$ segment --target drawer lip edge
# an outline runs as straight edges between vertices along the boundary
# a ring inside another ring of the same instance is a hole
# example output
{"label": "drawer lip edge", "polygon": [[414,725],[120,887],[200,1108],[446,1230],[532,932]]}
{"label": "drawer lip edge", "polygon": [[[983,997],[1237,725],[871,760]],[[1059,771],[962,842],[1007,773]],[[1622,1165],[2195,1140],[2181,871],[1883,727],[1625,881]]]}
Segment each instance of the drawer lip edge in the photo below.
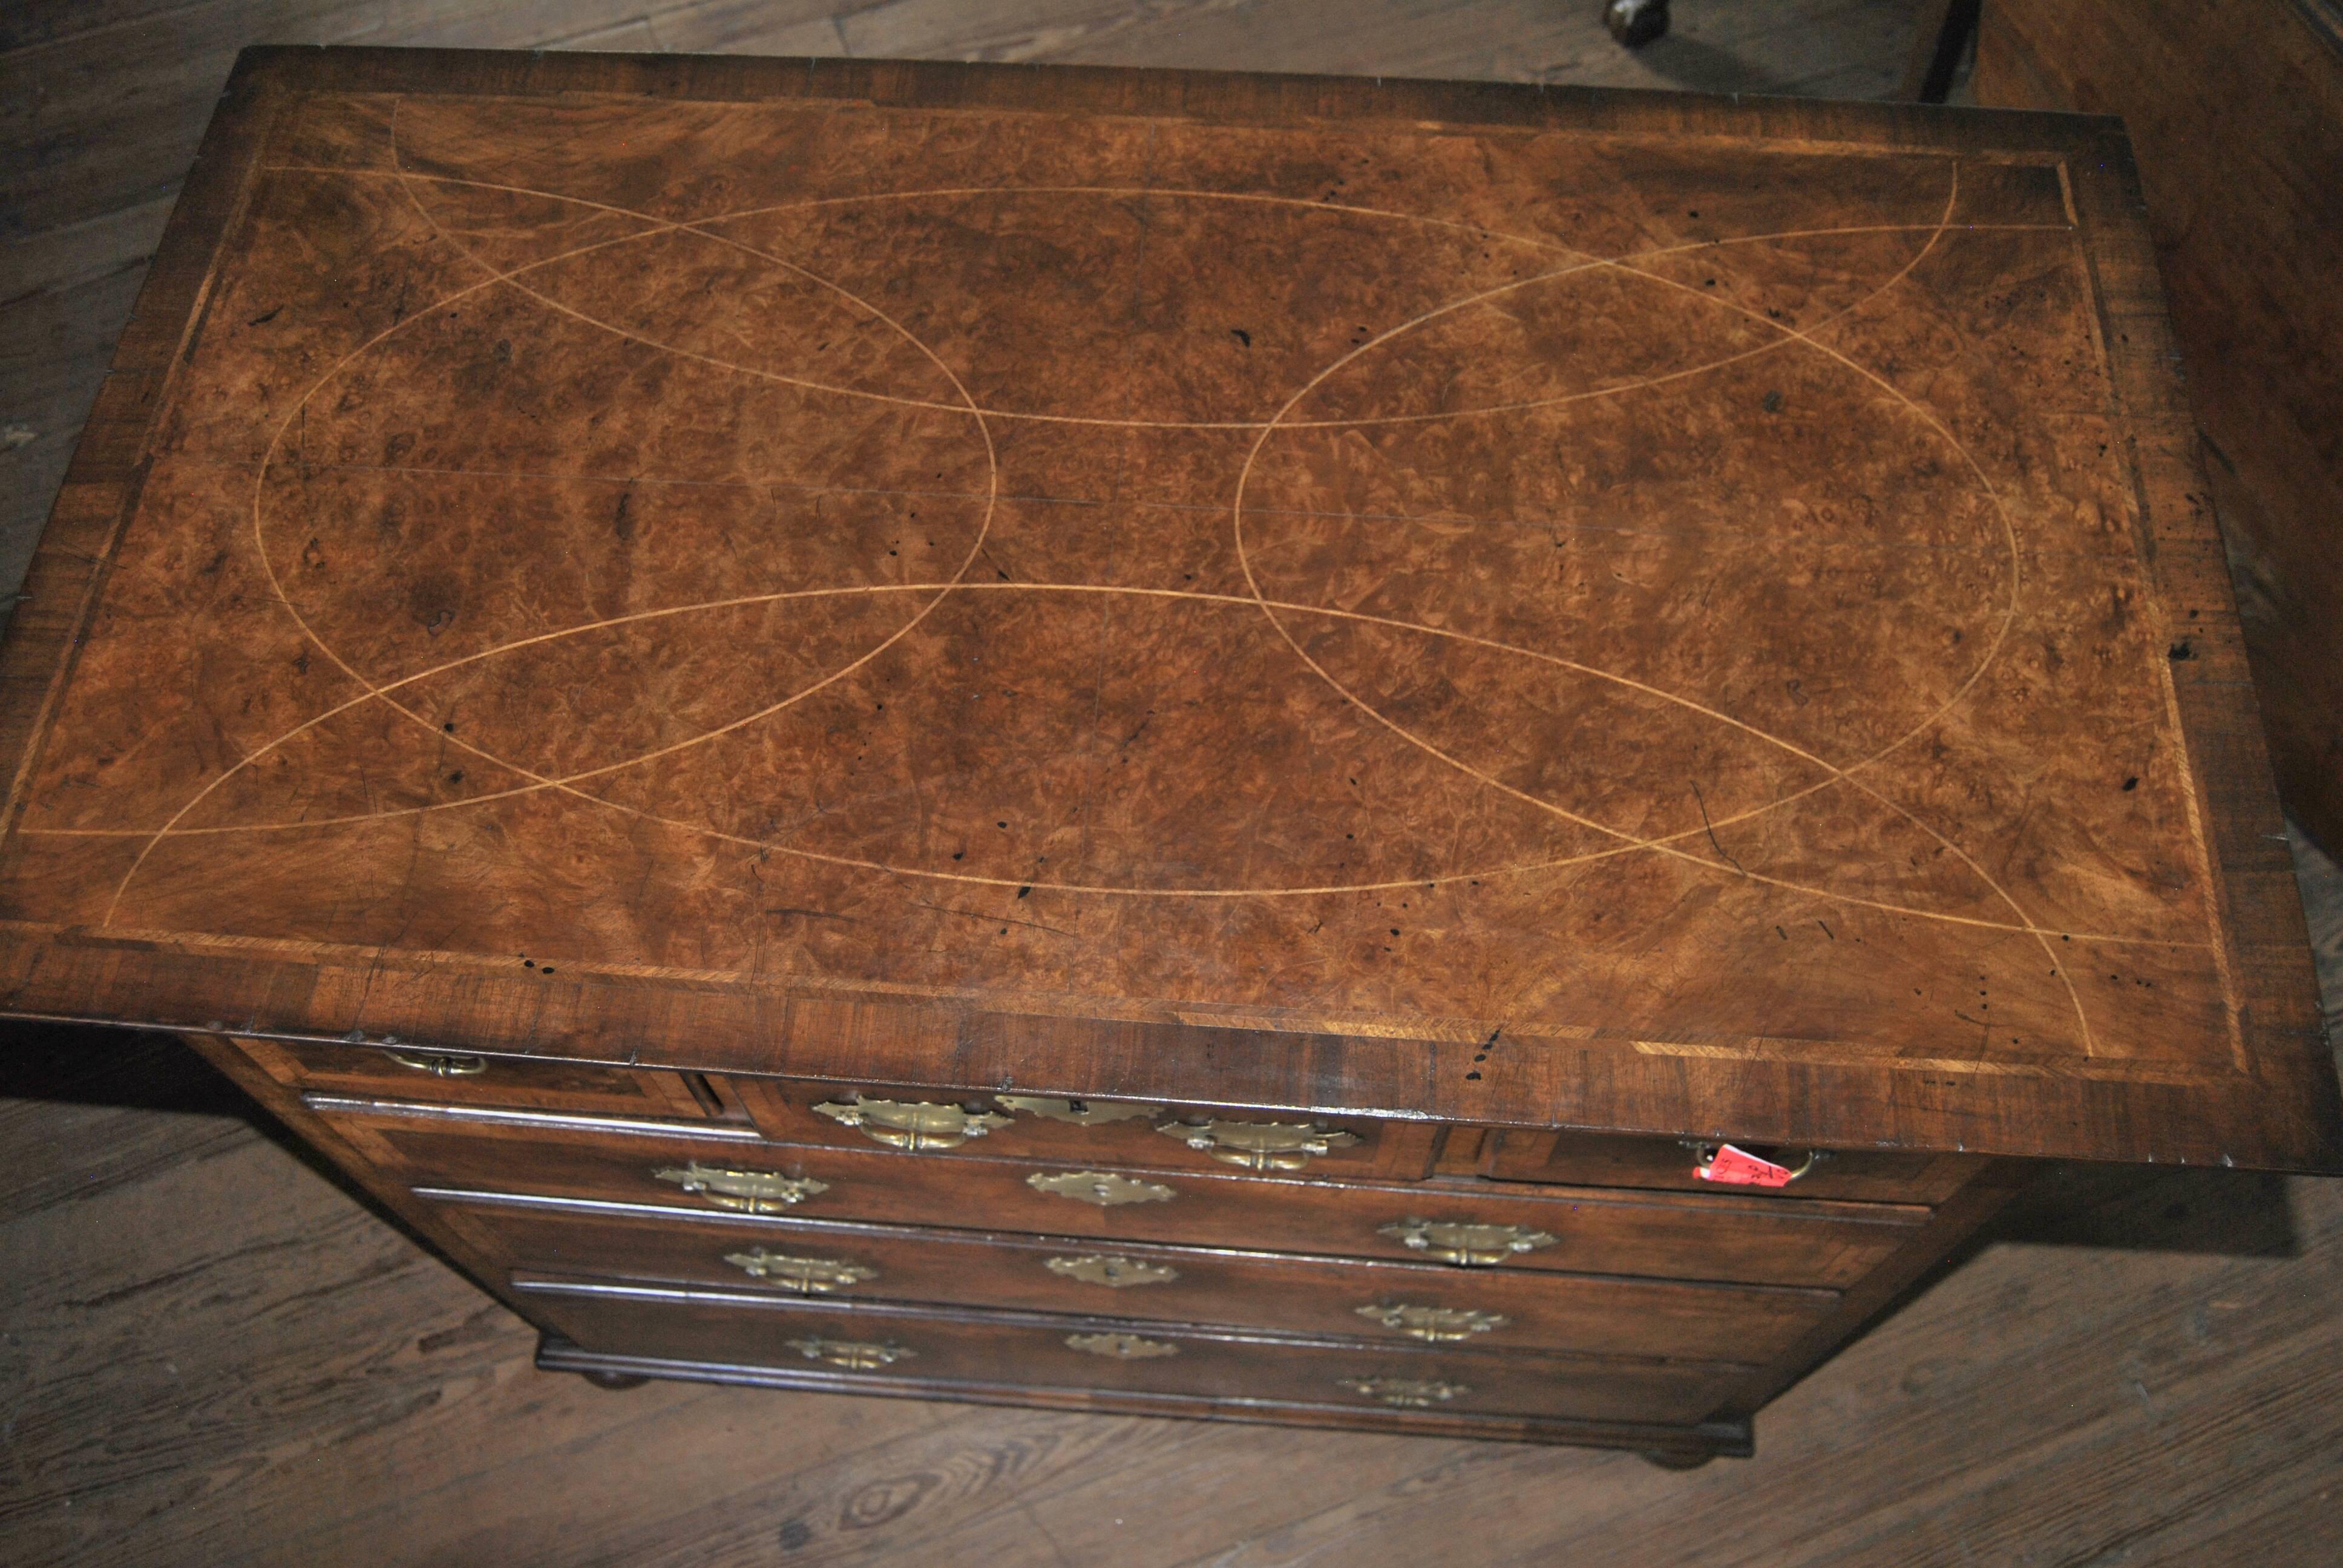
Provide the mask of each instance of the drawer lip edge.
{"label": "drawer lip edge", "polygon": [[[1292,1425],[1283,1412],[1299,1412],[1336,1418],[1331,1424],[1370,1432],[1400,1428],[1426,1435],[1451,1434],[1483,1440],[1506,1438],[1505,1428],[1528,1429],[1528,1441],[1585,1443],[1598,1435],[1616,1440],[1600,1445],[1630,1449],[1669,1449],[1743,1458],[1754,1452],[1751,1422],[1714,1417],[1690,1424],[1442,1411],[1417,1411],[1293,1402],[1223,1400],[1118,1389],[1101,1396],[1078,1395],[1085,1402],[1102,1396],[1101,1414],[1119,1411],[1161,1419],[1232,1420]],[[649,1378],[929,1400],[945,1398],[994,1405],[1056,1407],[1049,1391],[1010,1382],[963,1382],[700,1361],[588,1351],[558,1335],[541,1332],[534,1364],[542,1371],[569,1372],[607,1372]]]}
{"label": "drawer lip edge", "polygon": [[[515,1272],[511,1277],[512,1288],[523,1297],[698,1303],[732,1309],[803,1313],[828,1312],[890,1322],[970,1322],[1049,1332],[1122,1332],[1141,1320],[1087,1313],[1046,1313],[1020,1309],[972,1309],[873,1301],[840,1302],[825,1298],[801,1298],[723,1287],[608,1281],[571,1274]],[[1476,1361],[1578,1364],[1636,1372],[1745,1374],[1764,1364],[1688,1357],[1643,1356],[1541,1349],[1402,1344],[1391,1341],[1227,1325],[1145,1322],[1150,1331],[1172,1337],[1222,1344],[1302,1347],[1387,1358],[1455,1355]]]}
{"label": "drawer lip edge", "polygon": [[[596,1216],[683,1221],[709,1227],[743,1226],[888,1237],[916,1236],[928,1228],[809,1215],[754,1215],[609,1200],[505,1193],[475,1189],[416,1186],[414,1195],[439,1203]],[[1272,1262],[1368,1264],[1389,1271],[1404,1270],[1443,1280],[1465,1272],[1453,1266],[1409,1258],[1268,1251],[1185,1243],[971,1229],[960,1232],[976,1245],[975,1238],[1087,1251],[1126,1248],[1141,1252]],[[1622,1282],[1699,1292],[1751,1292],[1832,1302],[1844,1299],[1845,1290],[1828,1286],[1616,1273],[1582,1270],[1473,1270],[1474,1275],[1612,1283]]]}
{"label": "drawer lip edge", "polygon": [[777,1147],[752,1128],[719,1121],[697,1122],[589,1111],[554,1111],[528,1109],[379,1099],[313,1091],[299,1096],[305,1109],[322,1114],[479,1123],[651,1137],[679,1137]]}

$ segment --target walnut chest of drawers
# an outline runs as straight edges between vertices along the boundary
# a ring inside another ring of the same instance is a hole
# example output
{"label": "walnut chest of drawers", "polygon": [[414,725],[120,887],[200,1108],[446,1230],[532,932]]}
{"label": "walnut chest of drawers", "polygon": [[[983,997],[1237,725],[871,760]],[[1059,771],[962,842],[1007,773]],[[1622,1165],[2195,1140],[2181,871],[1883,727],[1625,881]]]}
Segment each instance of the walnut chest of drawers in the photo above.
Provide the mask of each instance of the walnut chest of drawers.
{"label": "walnut chest of drawers", "polygon": [[1671,1463],[1747,1450],[1753,1412],[1880,1312],[2046,1159],[2336,1169],[2338,1099],[2217,538],[2205,511],[2123,136],[2103,120],[1414,84],[868,63],[260,50],[238,67],[54,514],[4,651],[0,1010],[176,1030],[543,1332],[542,1364],[580,1372],[1628,1446]]}

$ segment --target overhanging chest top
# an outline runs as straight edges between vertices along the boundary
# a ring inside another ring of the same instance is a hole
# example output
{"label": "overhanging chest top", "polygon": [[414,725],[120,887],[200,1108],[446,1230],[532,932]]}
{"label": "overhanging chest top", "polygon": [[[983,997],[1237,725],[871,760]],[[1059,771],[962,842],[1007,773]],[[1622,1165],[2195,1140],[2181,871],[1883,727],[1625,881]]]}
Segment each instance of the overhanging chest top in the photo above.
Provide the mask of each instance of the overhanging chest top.
{"label": "overhanging chest top", "polygon": [[247,58],[183,203],[8,644],[14,782],[0,881],[12,1009],[204,1027],[418,1036],[563,1054],[940,1075],[945,1054],[1015,1081],[1194,1090],[1208,1070],[1292,1098],[1454,1115],[2142,1158],[2317,1162],[2334,1147],[2334,1092],[2214,531],[2189,493],[2187,437],[2119,134],[2104,122],[1458,87],[972,67],[349,53]]}

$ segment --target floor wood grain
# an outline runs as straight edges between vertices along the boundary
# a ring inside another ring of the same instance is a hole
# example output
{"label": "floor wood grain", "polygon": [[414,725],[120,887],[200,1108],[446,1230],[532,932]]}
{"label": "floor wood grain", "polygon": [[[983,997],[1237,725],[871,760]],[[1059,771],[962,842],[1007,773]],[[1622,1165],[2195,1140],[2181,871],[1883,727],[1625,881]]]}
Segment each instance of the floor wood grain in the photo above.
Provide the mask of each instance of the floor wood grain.
{"label": "floor wood grain", "polygon": [[[2315,1563],[2343,1525],[2343,1184],[2208,1174],[2056,1176],[1976,1253],[1761,1417],[1757,1457],[1672,1475],[1624,1455],[666,1385],[612,1394],[529,1369],[530,1332],[254,1121],[203,1065],[173,1043],[18,1030],[0,1043],[0,1559],[25,1563],[856,1563],[980,1557],[987,1564],[1548,1563]],[[311,41],[921,55],[1477,76],[1866,95],[1893,88],[1922,6],[1878,0],[1678,1],[1676,35],[1636,56],[1613,47],[1586,0],[1007,0],[980,6],[942,0],[96,0],[17,5],[0,22],[0,577],[15,583],[219,83],[243,44]],[[2298,844],[2334,1023],[2343,1023],[2343,872]]]}

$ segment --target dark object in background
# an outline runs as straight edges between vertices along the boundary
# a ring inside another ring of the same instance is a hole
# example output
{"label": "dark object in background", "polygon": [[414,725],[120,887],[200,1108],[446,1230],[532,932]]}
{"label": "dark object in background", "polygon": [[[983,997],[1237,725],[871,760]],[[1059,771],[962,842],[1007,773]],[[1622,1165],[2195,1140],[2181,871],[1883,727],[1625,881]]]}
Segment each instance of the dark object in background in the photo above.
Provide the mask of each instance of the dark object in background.
{"label": "dark object in background", "polygon": [[1605,0],[1603,12],[1605,25],[1614,37],[1623,45],[1633,48],[1653,42],[1667,33],[1670,20],[1668,0]]}
{"label": "dark object in background", "polygon": [[1914,54],[1898,97],[1906,101],[1939,104],[1947,102],[1975,40],[1983,0],[1931,0],[1922,15]]}

